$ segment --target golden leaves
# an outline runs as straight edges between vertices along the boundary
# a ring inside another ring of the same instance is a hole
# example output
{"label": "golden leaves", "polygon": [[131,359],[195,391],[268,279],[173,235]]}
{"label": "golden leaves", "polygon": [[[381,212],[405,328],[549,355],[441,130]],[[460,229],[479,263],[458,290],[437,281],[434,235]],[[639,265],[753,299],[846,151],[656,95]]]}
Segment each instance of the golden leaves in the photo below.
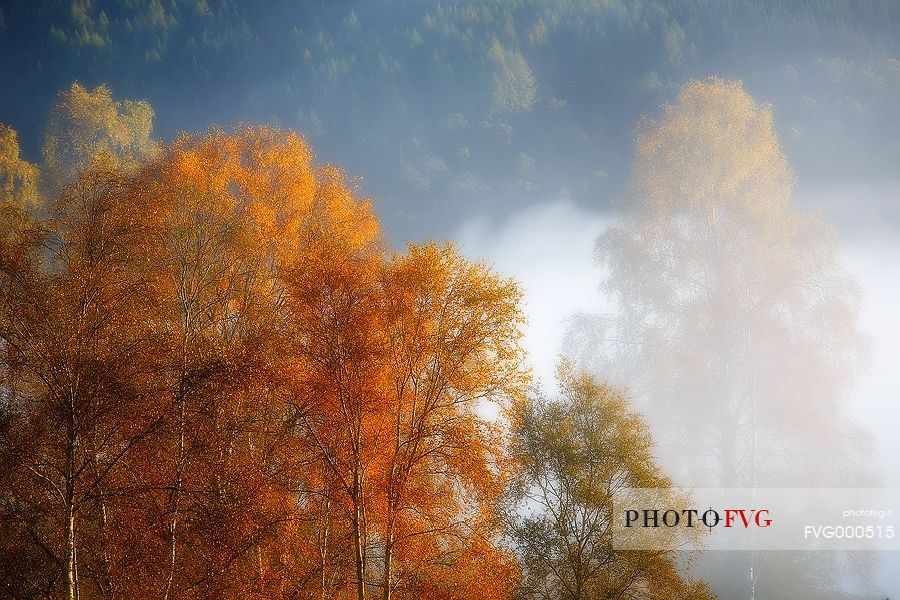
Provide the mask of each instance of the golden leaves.
{"label": "golden leaves", "polygon": [[134,170],[158,151],[157,143],[151,139],[153,111],[147,101],[115,101],[107,87],[102,85],[90,91],[74,82],[69,89],[60,93],[46,126],[43,146],[44,168],[43,176],[49,189],[55,191],[72,182],[80,172],[93,165]]}
{"label": "golden leaves", "polygon": [[726,81],[714,77],[704,81],[691,81],[683,87],[676,104],[665,106],[663,119],[645,119],[638,128],[636,135],[635,182],[636,191],[648,209],[668,213],[684,209],[694,209],[715,212],[717,207],[730,207],[738,211],[749,211],[754,218],[779,218],[786,206],[794,178],[773,129],[771,107],[755,101],[744,91],[741,82]]}
{"label": "golden leaves", "polygon": [[[58,153],[62,137],[48,137],[48,162],[54,168],[66,162],[74,178],[47,202],[51,218],[35,226],[44,238],[22,251],[29,258],[0,265],[16,277],[0,278],[0,332],[19,356],[6,360],[34,407],[53,415],[42,432],[33,432],[35,468],[53,464],[73,492],[64,508],[77,506],[78,552],[60,547],[63,509],[52,494],[19,472],[16,487],[52,525],[45,543],[81,564],[79,589],[88,596],[114,585],[127,596],[151,589],[178,597],[296,596],[299,592],[339,593],[355,586],[354,571],[378,572],[372,557],[379,543],[385,550],[384,579],[401,595],[439,596],[471,589],[471,574],[495,567],[512,578],[510,556],[499,548],[493,513],[509,472],[500,430],[480,419],[474,409],[482,398],[507,405],[524,396],[518,289],[481,265],[470,264],[450,246],[410,246],[405,254],[389,255],[370,204],[335,166],[314,164],[311,148],[296,133],[251,126],[182,136],[137,166],[140,108],[114,103],[105,88],[89,92],[76,85],[64,98],[53,135],[73,129],[69,147]],[[14,133],[2,130],[0,153],[18,195],[32,173],[19,159]],[[87,466],[66,471],[67,456]],[[96,477],[87,469],[95,463],[103,470]],[[28,325],[11,333],[12,322]]]}
{"label": "golden leaves", "polygon": [[8,204],[27,209],[35,208],[37,202],[37,167],[21,159],[17,133],[10,127],[0,124],[0,206]]}

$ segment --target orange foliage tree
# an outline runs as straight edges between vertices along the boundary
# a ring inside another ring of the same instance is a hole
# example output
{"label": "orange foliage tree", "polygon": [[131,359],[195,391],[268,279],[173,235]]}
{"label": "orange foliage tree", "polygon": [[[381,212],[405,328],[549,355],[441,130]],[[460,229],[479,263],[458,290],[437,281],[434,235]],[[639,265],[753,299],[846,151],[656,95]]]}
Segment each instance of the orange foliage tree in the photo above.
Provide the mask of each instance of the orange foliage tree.
{"label": "orange foliage tree", "polygon": [[116,503],[133,489],[136,474],[130,468],[131,458],[161,429],[164,415],[154,393],[161,335],[153,323],[158,307],[154,280],[144,268],[140,245],[146,227],[120,203],[128,183],[116,172],[88,171],[48,205],[50,217],[41,224],[21,214],[0,242],[0,334],[3,354],[3,410],[0,425],[0,462],[3,466],[4,490],[0,518],[4,532],[3,582],[12,597],[78,597],[79,587],[99,596],[115,596],[116,560],[123,553],[113,534],[125,507]]}
{"label": "orange foliage tree", "polygon": [[480,592],[478,582],[491,575],[496,597],[508,596],[516,577],[514,560],[500,543],[494,511],[510,473],[502,422],[480,418],[478,404],[491,401],[507,409],[522,398],[526,380],[519,343],[519,293],[513,283],[463,259],[450,246],[411,246],[402,254],[389,253],[371,207],[333,166],[316,164],[305,140],[293,133],[256,126],[181,136],[138,168],[97,160],[57,195],[41,200],[40,219],[6,201],[0,251],[0,348],[2,352],[0,419],[0,529],[0,586],[13,597],[204,598],[468,597]]}
{"label": "orange foliage tree", "polygon": [[[468,264],[449,246],[409,247],[407,255],[395,257],[383,280],[387,317],[385,370],[389,375],[387,394],[386,460],[378,489],[381,510],[382,598],[388,600],[394,590],[414,590],[416,597],[466,597],[482,585],[472,577],[476,562],[488,563],[494,570],[492,592],[505,596],[509,591],[509,556],[496,553],[494,509],[510,474],[502,428],[479,417],[472,407],[482,401],[499,403],[504,416],[522,394],[526,381],[520,367],[518,291],[511,281],[500,280],[481,265]],[[454,559],[448,563],[434,558],[446,559],[449,550]]]}

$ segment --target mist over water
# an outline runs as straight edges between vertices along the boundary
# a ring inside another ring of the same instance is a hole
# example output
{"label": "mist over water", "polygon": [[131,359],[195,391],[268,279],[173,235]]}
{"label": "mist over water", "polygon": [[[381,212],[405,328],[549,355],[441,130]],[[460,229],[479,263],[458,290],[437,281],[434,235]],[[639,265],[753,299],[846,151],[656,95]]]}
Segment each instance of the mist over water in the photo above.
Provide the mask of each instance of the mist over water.
{"label": "mist over water", "polygon": [[476,218],[464,225],[453,237],[468,257],[484,260],[494,268],[518,281],[525,294],[525,310],[528,321],[524,328],[525,344],[537,380],[550,390],[555,387],[554,373],[557,360],[564,351],[562,341],[567,320],[576,312],[601,310],[607,303],[597,294],[600,276],[594,265],[593,250],[596,238],[611,222],[611,216],[574,206],[570,200],[558,200],[531,207],[502,219]]}
{"label": "mist over water", "polygon": [[[554,391],[553,371],[559,356],[567,351],[562,343],[569,318],[576,312],[603,312],[611,306],[597,291],[602,272],[594,261],[595,238],[618,222],[619,216],[609,211],[577,208],[567,201],[550,201],[497,220],[475,219],[464,225],[454,237],[468,256],[482,259],[523,283],[529,325],[524,329],[525,343],[537,377],[548,392]],[[838,227],[841,263],[847,274],[855,278],[863,292],[858,326],[868,339],[870,358],[849,398],[847,415],[872,435],[874,444],[868,467],[880,476],[883,487],[900,487],[900,471],[896,467],[895,457],[900,455],[900,438],[896,433],[900,415],[900,385],[896,376],[896,357],[900,351],[900,317],[896,311],[900,303],[900,244],[892,233],[891,215],[900,202],[894,185],[844,190],[827,195],[806,193],[801,184],[797,204],[819,207]],[[900,552],[884,551],[874,557],[874,573],[868,583],[873,599],[896,594],[900,587]],[[547,245],[535,241],[547,240]]]}

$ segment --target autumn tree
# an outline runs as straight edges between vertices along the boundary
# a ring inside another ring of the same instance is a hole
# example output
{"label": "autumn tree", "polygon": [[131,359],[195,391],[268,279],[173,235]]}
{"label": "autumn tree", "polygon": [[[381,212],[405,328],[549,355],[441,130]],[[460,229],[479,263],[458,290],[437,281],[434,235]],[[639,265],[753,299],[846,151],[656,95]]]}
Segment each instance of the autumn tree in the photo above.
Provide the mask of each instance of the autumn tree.
{"label": "autumn tree", "polygon": [[533,72],[521,53],[505,48],[495,37],[488,51],[488,56],[495,70],[493,81],[493,98],[492,109],[499,113],[508,113],[527,112],[532,108],[537,99],[537,86]]}
{"label": "autumn tree", "polygon": [[[608,375],[631,388],[659,438],[662,459],[681,484],[730,487],[843,485],[865,481],[860,434],[847,418],[844,406],[864,353],[864,343],[857,327],[859,287],[840,270],[834,233],[818,213],[798,208],[790,203],[794,177],[774,132],[771,107],[755,102],[739,83],[713,79],[685,84],[675,104],[667,105],[660,118],[643,120],[637,129],[631,200],[620,225],[603,234],[596,243],[597,259],[607,273],[602,288],[616,309],[608,315],[578,315],[573,321],[567,345],[583,368]],[[732,594],[752,594],[759,581],[752,575],[731,577]]]}
{"label": "autumn tree", "polygon": [[0,449],[7,484],[0,511],[8,545],[3,555],[3,579],[7,591],[15,597],[43,596],[76,599],[80,593],[113,597],[114,517],[108,504],[134,482],[127,464],[132,451],[161,425],[161,415],[153,397],[157,333],[151,326],[155,311],[153,281],[145,276],[138,242],[144,227],[120,201],[124,194],[125,178],[117,171],[88,170],[53,200],[50,220],[31,224],[17,235],[4,238],[0,256],[0,337],[3,349],[4,395]]}
{"label": "autumn tree", "polygon": [[[296,329],[296,377],[292,401],[300,442],[322,467],[320,484],[328,489],[310,507],[318,506],[325,498],[343,508],[348,525],[357,598],[365,598],[369,560],[369,510],[372,496],[371,484],[380,445],[379,440],[383,425],[383,377],[378,360],[383,328],[376,283],[381,262],[380,251],[328,236],[317,240],[295,258],[288,276],[288,301]],[[332,194],[340,195],[340,190],[334,185],[322,190],[322,200],[328,203]],[[306,498],[319,494],[309,480],[304,487]]]}
{"label": "autumn tree", "polygon": [[38,170],[20,159],[15,132],[2,128],[0,282],[0,585],[12,597],[296,598],[472,596],[486,576],[495,578],[494,597],[507,597],[517,572],[512,555],[501,543],[496,508],[510,472],[503,421],[487,422],[477,414],[481,402],[492,402],[507,410],[519,401],[526,378],[519,341],[520,295],[513,283],[463,258],[450,246],[410,246],[405,253],[390,254],[370,204],[335,166],[317,164],[305,140],[293,132],[247,126],[183,136],[159,148],[149,139],[151,111],[144,103],[116,103],[104,87],[90,92],[76,85],[61,95],[46,131],[44,197],[38,203]]}
{"label": "autumn tree", "polygon": [[564,362],[556,370],[562,397],[551,400],[538,394],[514,416],[513,450],[522,467],[509,492],[507,513],[508,531],[518,551],[524,573],[519,596],[526,599],[552,599],[581,600],[597,598],[667,598],[702,599],[711,597],[704,585],[687,580],[679,574],[677,557],[670,551],[618,551],[613,544],[613,495],[627,488],[667,488],[672,485],[655,463],[650,433],[640,416],[630,408],[628,399],[618,390],[601,384]]}
{"label": "autumn tree", "polygon": [[[299,258],[289,284],[290,304],[299,329],[297,397],[294,401],[301,438],[324,467],[320,485],[334,495],[328,502],[344,507],[350,527],[354,590],[358,599],[368,597],[367,588],[380,588],[381,597],[459,593],[470,583],[473,570],[492,564],[510,571],[510,557],[492,547],[498,532],[493,514],[507,468],[498,430],[475,412],[480,399],[510,404],[518,395],[524,380],[518,338],[518,291],[480,266],[468,264],[449,248],[409,247],[409,254],[387,261],[379,254],[361,253],[322,243],[323,258],[310,251]],[[328,494],[309,488],[306,497],[319,507]]]}
{"label": "autumn tree", "polygon": [[36,166],[29,163],[20,157],[20,150],[16,131],[7,126],[0,124],[0,207],[10,207],[33,208],[37,202],[37,183],[38,171]]}
{"label": "autumn tree", "polygon": [[248,127],[229,133],[216,129],[202,135],[181,137],[138,176],[138,192],[154,204],[147,209],[157,218],[158,236],[152,243],[155,266],[169,283],[164,293],[165,310],[160,313],[171,344],[167,372],[172,411],[166,439],[161,442],[156,473],[160,483],[151,506],[161,506],[162,527],[154,532],[165,552],[153,559],[163,576],[160,592],[163,597],[202,597],[243,595],[255,590],[281,590],[295,574],[297,555],[290,550],[297,525],[309,513],[297,514],[297,496],[304,474],[316,467],[291,440],[290,431],[294,424],[289,392],[295,331],[291,326],[287,287],[294,263],[327,245],[365,245],[378,228],[365,203],[352,198],[336,168],[313,166],[311,150],[296,133]]}
{"label": "autumn tree", "polygon": [[[298,135],[247,127],[231,135],[218,130],[199,136],[184,136],[153,161],[136,170],[105,169],[99,161],[54,199],[54,217],[4,238],[7,281],[3,336],[9,405],[3,413],[10,489],[22,491],[32,504],[26,513],[17,495],[3,511],[11,541],[46,549],[43,594],[62,585],[68,595],[133,596],[152,589],[162,597],[229,597],[262,590],[288,593],[300,559],[291,549],[296,531],[298,468],[313,468],[291,454],[298,449],[283,439],[291,423],[281,385],[287,372],[284,291],[281,268],[289,258],[305,252],[323,236],[361,239],[378,228],[363,204],[351,202],[334,167],[312,167],[312,153]],[[68,405],[40,387],[47,371],[90,385],[77,368],[108,355],[127,364],[133,376],[120,382],[117,400],[104,396],[103,421],[78,407],[96,402],[91,388]],[[107,454],[122,433],[141,426],[148,428],[119,454]],[[75,416],[53,420],[32,395],[51,407],[57,405],[88,420],[83,432]],[[45,443],[49,455],[75,456],[70,470],[57,482],[57,467],[41,453]],[[115,534],[104,528],[102,570],[91,557],[100,552],[97,515],[115,523]],[[100,462],[100,480],[89,479],[84,465],[101,459],[129,467],[123,472]],[[28,483],[28,473],[40,474],[49,491]],[[46,521],[48,541],[28,530]],[[130,397],[126,385],[142,386],[140,402]],[[18,585],[24,580],[12,559],[10,577]],[[56,436],[71,421],[71,436]],[[28,350],[40,336],[42,352]]]}
{"label": "autumn tree", "polygon": [[157,149],[157,143],[151,139],[153,110],[147,101],[114,100],[108,87],[101,85],[90,91],[75,81],[68,89],[61,92],[52,108],[44,131],[42,177],[47,190],[54,192],[75,179],[78,174],[98,161],[105,166],[132,169],[153,156]]}
{"label": "autumn tree", "polygon": [[[401,597],[429,597],[426,588],[442,595],[472,593],[472,569],[494,568],[494,587],[481,593],[482,597],[503,597],[511,584],[508,565],[511,559],[489,546],[498,536],[496,507],[509,473],[502,423],[489,423],[476,412],[481,401],[498,404],[504,417],[521,401],[526,381],[518,339],[522,318],[519,308],[520,293],[513,282],[501,279],[480,264],[469,264],[449,246],[409,246],[407,255],[394,257],[383,282],[386,312],[386,371],[390,373],[386,399],[388,413],[385,440],[388,454],[378,489],[383,513],[379,533],[382,557],[381,597],[388,600],[396,589]],[[419,581],[431,570],[442,583],[431,582],[421,589]],[[423,570],[422,562],[440,560]]]}

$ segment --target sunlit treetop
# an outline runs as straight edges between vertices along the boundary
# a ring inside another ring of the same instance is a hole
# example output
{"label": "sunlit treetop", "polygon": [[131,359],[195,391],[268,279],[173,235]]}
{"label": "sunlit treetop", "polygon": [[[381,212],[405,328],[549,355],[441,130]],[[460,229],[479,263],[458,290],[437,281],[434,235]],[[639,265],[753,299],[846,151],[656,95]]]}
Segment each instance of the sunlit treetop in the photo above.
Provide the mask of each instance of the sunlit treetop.
{"label": "sunlit treetop", "polygon": [[193,210],[227,211],[246,220],[252,227],[260,243],[296,252],[299,244],[325,239],[338,240],[359,252],[379,242],[381,234],[369,200],[361,197],[347,181],[342,171],[333,165],[315,163],[313,152],[305,139],[295,132],[260,126],[240,126],[231,131],[215,128],[201,134],[183,134],[155,161],[146,168],[146,177],[164,193],[165,202],[194,204]]}
{"label": "sunlit treetop", "polygon": [[76,175],[93,164],[102,164],[119,167],[129,170],[150,158],[158,151],[158,145],[151,137],[154,112],[147,101],[114,100],[108,87],[104,85],[88,90],[76,82],[59,94],[46,125],[42,151],[44,162],[43,176],[48,189],[53,191],[74,180]]}
{"label": "sunlit treetop", "polygon": [[647,210],[669,213],[727,208],[739,212],[747,211],[759,218],[778,218],[788,203],[794,178],[773,126],[771,107],[756,101],[745,92],[741,83],[713,77],[705,81],[691,81],[682,88],[676,103],[665,105],[663,117],[656,119],[645,118],[637,129],[634,171],[638,175],[634,181],[638,199]]}
{"label": "sunlit treetop", "polygon": [[20,158],[20,152],[17,133],[10,127],[0,124],[0,206],[10,204],[20,207],[33,207],[37,201],[37,167]]}

